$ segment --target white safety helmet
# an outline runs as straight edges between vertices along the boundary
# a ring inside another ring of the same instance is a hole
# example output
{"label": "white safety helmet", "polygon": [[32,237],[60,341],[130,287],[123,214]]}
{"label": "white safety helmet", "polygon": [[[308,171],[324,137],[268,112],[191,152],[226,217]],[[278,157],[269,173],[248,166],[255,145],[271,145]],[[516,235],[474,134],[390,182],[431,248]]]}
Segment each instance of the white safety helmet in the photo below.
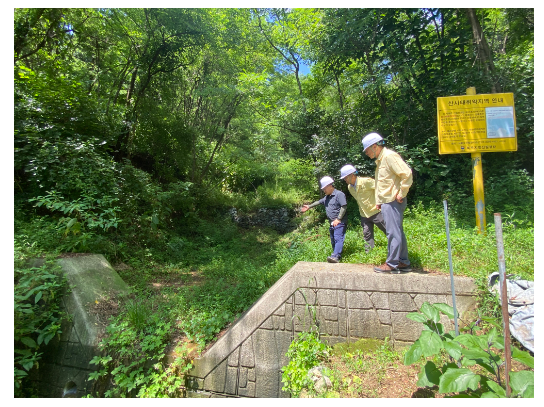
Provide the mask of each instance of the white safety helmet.
{"label": "white safety helmet", "polygon": [[320,180],[321,188],[322,189],[329,185],[333,183],[335,181],[329,176],[325,176]]}
{"label": "white safety helmet", "polygon": [[347,176],[353,173],[356,173],[357,171],[354,166],[348,164],[342,167],[341,170],[340,178],[343,179]]}
{"label": "white safety helmet", "polygon": [[377,143],[384,140],[383,139],[378,133],[373,132],[366,135],[362,140],[363,148],[365,149],[362,151],[365,151],[372,145]]}

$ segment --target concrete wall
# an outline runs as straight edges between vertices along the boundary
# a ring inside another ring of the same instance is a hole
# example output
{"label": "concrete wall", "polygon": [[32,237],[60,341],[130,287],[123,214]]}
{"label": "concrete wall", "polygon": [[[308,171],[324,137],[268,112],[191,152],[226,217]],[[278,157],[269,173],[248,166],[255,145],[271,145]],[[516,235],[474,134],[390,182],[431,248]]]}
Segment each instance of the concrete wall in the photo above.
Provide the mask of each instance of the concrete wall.
{"label": "concrete wall", "polygon": [[[129,288],[111,266],[103,255],[86,255],[59,259],[58,263],[67,279],[69,291],[63,298],[62,309],[71,316],[70,321],[64,321],[61,328],[62,332],[60,338],[56,337],[45,347],[39,369],[33,370],[30,379],[37,383],[39,397],[83,397],[91,392],[91,384],[88,380],[90,373],[96,370],[96,366],[89,363],[94,356],[100,354],[98,347],[101,337],[104,333],[105,327],[93,314],[92,308],[96,301],[110,300],[129,293]],[[64,388],[71,387],[71,391],[66,394]]]}
{"label": "concrete wall", "polygon": [[[373,272],[372,266],[357,264],[338,264],[299,262],[259,299],[201,358],[197,359],[188,379],[188,397],[289,397],[281,388],[281,367],[287,365],[289,361],[285,354],[296,333],[309,328],[312,323],[309,305],[314,306],[317,323],[323,338],[331,345],[340,342],[356,341],[361,338],[389,338],[395,346],[404,346],[413,343],[420,335],[422,325],[406,318],[406,314],[417,311],[426,300],[431,303],[444,302],[452,306],[450,279],[448,275],[432,275],[414,272],[399,275],[381,274]],[[476,288],[471,278],[455,277],[456,305],[461,316],[475,307]],[[444,317],[442,321],[447,331],[453,329],[453,323]]]}

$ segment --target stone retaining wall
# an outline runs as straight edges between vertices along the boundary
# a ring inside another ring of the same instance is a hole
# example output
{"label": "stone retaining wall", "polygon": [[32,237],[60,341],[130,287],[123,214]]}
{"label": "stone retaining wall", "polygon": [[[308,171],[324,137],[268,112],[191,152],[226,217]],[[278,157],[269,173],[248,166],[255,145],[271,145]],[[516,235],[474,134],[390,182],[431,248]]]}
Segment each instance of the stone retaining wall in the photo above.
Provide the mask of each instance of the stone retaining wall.
{"label": "stone retaining wall", "polygon": [[269,227],[276,230],[281,233],[285,233],[293,230],[296,228],[296,224],[292,220],[295,216],[295,210],[288,208],[261,208],[256,211],[257,212],[245,214],[235,208],[231,208],[228,212],[232,220],[241,227],[248,228],[251,226]]}
{"label": "stone retaining wall", "polygon": [[[315,309],[315,318],[323,339],[330,344],[353,341],[363,338],[389,338],[395,346],[405,346],[414,342],[420,334],[423,325],[406,318],[406,314],[417,311],[426,300],[431,303],[444,302],[452,305],[450,279],[448,275],[432,275],[414,272],[398,275],[376,274],[370,265],[299,262],[259,299],[201,358],[197,359],[188,379],[188,397],[290,397],[281,388],[281,367],[287,365],[289,361],[285,355],[295,334],[309,328],[313,322],[310,311]],[[457,308],[461,316],[475,307],[475,286],[471,278],[455,277],[455,284]],[[453,323],[443,316],[442,322],[447,330],[453,329]]]}

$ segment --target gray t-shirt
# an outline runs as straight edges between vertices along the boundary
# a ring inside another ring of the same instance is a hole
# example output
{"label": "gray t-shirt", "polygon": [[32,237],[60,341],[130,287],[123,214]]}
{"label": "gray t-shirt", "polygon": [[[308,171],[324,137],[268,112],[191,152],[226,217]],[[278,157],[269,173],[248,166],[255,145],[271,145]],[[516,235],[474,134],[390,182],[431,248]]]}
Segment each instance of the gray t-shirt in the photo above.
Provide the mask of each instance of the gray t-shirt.
{"label": "gray t-shirt", "polygon": [[327,195],[319,200],[319,203],[325,206],[327,216],[331,221],[337,219],[341,207],[347,205],[346,197],[344,193],[341,191],[335,189],[330,195]]}

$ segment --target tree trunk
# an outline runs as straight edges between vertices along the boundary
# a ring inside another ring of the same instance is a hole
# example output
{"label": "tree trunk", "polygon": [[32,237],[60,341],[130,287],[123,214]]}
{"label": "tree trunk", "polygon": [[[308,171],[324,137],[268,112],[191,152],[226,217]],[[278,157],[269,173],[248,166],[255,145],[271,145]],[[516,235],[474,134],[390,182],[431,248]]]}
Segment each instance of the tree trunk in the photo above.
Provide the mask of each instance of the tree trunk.
{"label": "tree trunk", "polygon": [[474,9],[469,8],[465,10],[468,19],[472,28],[474,40],[477,46],[478,58],[482,63],[484,69],[490,80],[492,88],[492,93],[502,92],[501,87],[497,79],[494,65],[492,57],[492,51],[487,42],[481,26],[477,17]]}

